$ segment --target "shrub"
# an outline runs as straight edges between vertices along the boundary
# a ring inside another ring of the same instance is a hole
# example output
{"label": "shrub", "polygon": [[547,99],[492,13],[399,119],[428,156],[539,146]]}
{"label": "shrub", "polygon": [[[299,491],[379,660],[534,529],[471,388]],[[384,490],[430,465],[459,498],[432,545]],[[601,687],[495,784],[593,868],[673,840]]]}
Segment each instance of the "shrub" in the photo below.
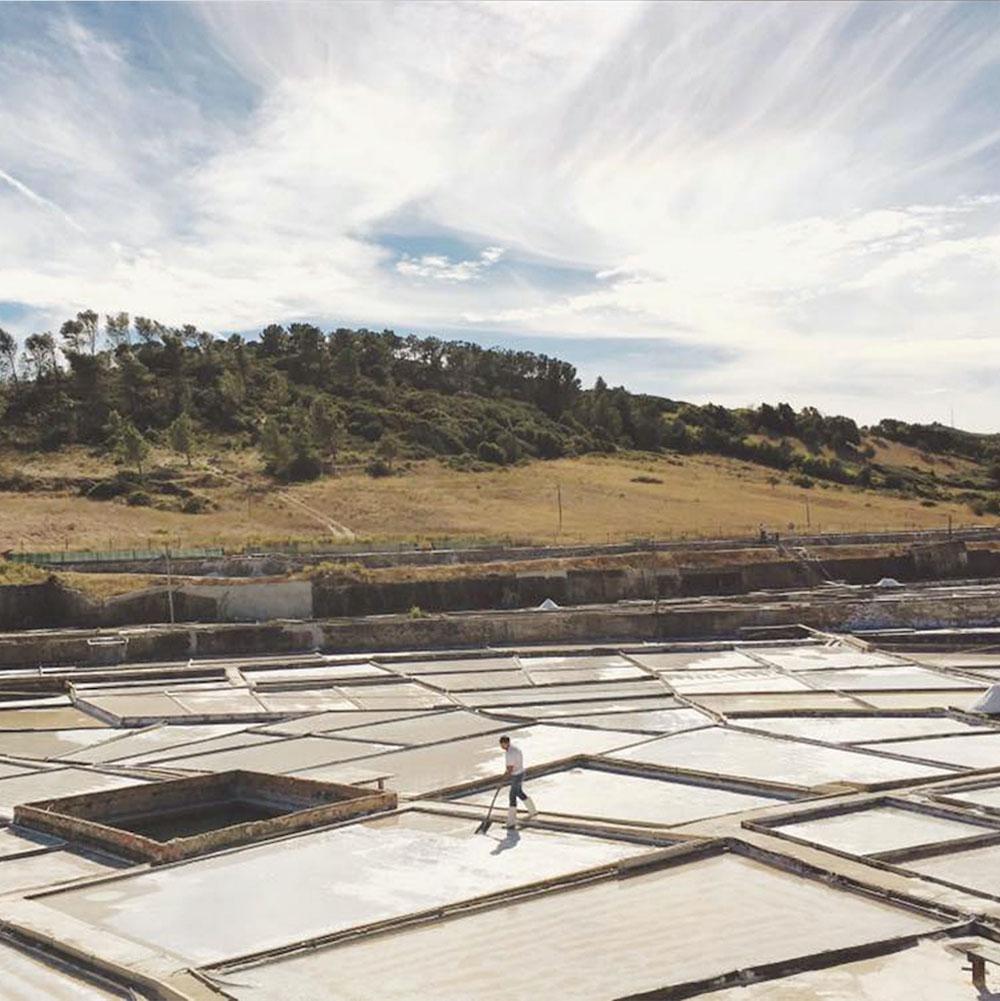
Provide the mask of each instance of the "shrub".
{"label": "shrub", "polygon": [[646,484],[661,484],[665,481],[656,477],[643,474],[631,478],[631,482]]}
{"label": "shrub", "polygon": [[814,487],[814,481],[806,475],[796,474],[791,477],[791,482],[796,486],[806,489],[810,489]]}
{"label": "shrub", "polygon": [[386,477],[392,475],[392,469],[386,461],[380,458],[374,458],[367,464],[366,469],[367,474],[374,478]]}
{"label": "shrub", "polygon": [[477,450],[478,456],[482,461],[498,465],[504,465],[506,458],[505,453],[495,442],[489,441],[482,441]]}
{"label": "shrub", "polygon": [[151,496],[147,492],[140,490],[135,490],[127,495],[126,501],[129,506],[151,506],[153,501]]}
{"label": "shrub", "polygon": [[181,507],[182,512],[188,514],[197,514],[204,513],[211,509],[212,505],[208,498],[200,495],[192,495],[185,500]]}
{"label": "shrub", "polygon": [[289,481],[305,481],[314,480],[320,477],[323,471],[322,461],[316,453],[311,450],[297,453],[292,459],[285,470],[283,478]]}

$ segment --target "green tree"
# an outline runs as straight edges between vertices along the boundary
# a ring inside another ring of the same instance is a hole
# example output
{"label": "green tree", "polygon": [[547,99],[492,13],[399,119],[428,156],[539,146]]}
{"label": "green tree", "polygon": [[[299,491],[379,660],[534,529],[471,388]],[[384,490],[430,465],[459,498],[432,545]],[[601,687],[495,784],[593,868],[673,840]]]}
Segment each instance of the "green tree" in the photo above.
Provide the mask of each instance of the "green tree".
{"label": "green tree", "polygon": [[309,422],[314,440],[322,453],[329,457],[333,457],[337,452],[343,432],[343,424],[339,408],[328,397],[318,396],[313,399],[309,409]]}
{"label": "green tree", "polygon": [[12,334],[0,327],[0,381],[10,379],[14,382],[18,382],[17,371],[17,343]]}
{"label": "green tree", "polygon": [[394,436],[386,433],[382,436],[376,448],[376,455],[384,462],[391,471],[394,462],[399,454],[399,442]]}
{"label": "green tree", "polygon": [[173,421],[168,430],[168,436],[171,448],[179,454],[185,455],[186,464],[190,469],[191,463],[191,457],[194,446],[194,426],[188,413],[184,411]]}
{"label": "green tree", "polygon": [[50,332],[31,334],[25,341],[25,359],[28,373],[36,379],[41,380],[54,375],[58,369],[55,340]]}
{"label": "green tree", "polygon": [[266,418],[261,428],[259,442],[259,449],[264,460],[265,468],[272,475],[283,477],[286,473],[294,457],[294,452],[290,441],[273,418]]}
{"label": "green tree", "polygon": [[107,341],[113,349],[123,346],[131,346],[131,333],[130,318],[128,312],[120,312],[113,315],[105,315],[105,336]]}
{"label": "green tree", "polygon": [[120,415],[117,411],[112,411],[107,428],[107,441],[118,462],[123,465],[134,466],[139,476],[143,476],[145,463],[150,451],[150,445],[132,422]]}

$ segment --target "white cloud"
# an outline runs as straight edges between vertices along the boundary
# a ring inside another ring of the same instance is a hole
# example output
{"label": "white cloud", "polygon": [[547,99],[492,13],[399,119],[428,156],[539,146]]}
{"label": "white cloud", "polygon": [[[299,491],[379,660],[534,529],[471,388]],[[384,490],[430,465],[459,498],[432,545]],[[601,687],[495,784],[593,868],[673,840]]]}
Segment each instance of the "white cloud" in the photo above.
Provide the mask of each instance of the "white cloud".
{"label": "white cloud", "polygon": [[504,255],[504,247],[487,247],[477,258],[455,261],[446,255],[428,254],[415,257],[404,253],[395,266],[398,273],[412,278],[448,282],[468,282],[482,277],[484,272]]}
{"label": "white cloud", "polygon": [[[154,314],[165,321],[233,328],[302,316],[394,326],[470,325],[517,334],[668,339],[704,351],[710,367],[673,371],[668,357],[616,377],[646,389],[736,403],[785,395],[871,420],[886,413],[936,417],[929,386],[960,397],[968,422],[986,430],[1000,423],[1000,405],[981,383],[1000,351],[994,318],[1000,306],[1000,194],[997,190],[995,107],[1000,77],[1000,9],[987,4],[560,4],[443,2],[432,4],[216,4],[162,8],[171,19],[199,18],[200,62],[183,62],[163,34],[164,62],[154,75],[134,42],[96,29],[83,8],[33,6],[38,32],[1,34],[0,300],[15,300],[50,315],[86,307]],[[377,239],[397,226],[415,239],[441,232],[483,251],[399,253]],[[246,89],[241,113],[215,107],[192,65],[231,74]],[[565,267],[592,280],[560,285]]]}

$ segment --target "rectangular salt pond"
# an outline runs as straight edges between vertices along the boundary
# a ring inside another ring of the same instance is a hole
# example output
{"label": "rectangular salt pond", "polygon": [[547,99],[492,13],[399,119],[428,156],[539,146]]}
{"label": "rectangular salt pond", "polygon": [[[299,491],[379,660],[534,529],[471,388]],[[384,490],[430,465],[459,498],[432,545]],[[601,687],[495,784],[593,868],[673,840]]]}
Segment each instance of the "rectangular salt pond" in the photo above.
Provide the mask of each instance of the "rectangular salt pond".
{"label": "rectangular salt pond", "polygon": [[646,850],[634,844],[539,830],[509,840],[503,830],[476,835],[474,819],[407,812],[136,874],[131,877],[44,898],[43,903],[114,934],[169,951],[188,962],[203,963],[395,917],[614,862]]}
{"label": "rectangular salt pond", "polygon": [[332,663],[327,665],[278,668],[242,668],[241,673],[246,681],[254,685],[309,682],[333,684],[347,680],[392,677],[391,672],[372,663],[340,664]]}
{"label": "rectangular salt pond", "polygon": [[41,759],[52,758],[71,753],[105,741],[121,732],[112,728],[96,728],[91,727],[82,729],[26,731],[10,731],[0,732],[0,754]]}
{"label": "rectangular salt pond", "polygon": [[649,699],[607,699],[583,702],[557,702],[536,704],[492,706],[486,711],[491,714],[523,717],[527,719],[558,719],[568,716],[641,711],[651,711],[678,708],[684,704],[670,694]]}
{"label": "rectangular salt pond", "polygon": [[634,670],[634,665],[623,656],[614,654],[608,655],[550,656],[529,656],[519,655],[517,659],[522,668],[530,673],[538,672],[571,671],[583,668],[595,671],[607,670],[612,672],[611,677],[616,677],[615,672],[624,669]]}
{"label": "rectangular salt pond", "polygon": [[122,788],[141,783],[142,779],[70,767],[16,775],[18,776],[0,779],[0,815],[11,816],[16,805],[52,798]]}
{"label": "rectangular salt pond", "polygon": [[337,690],[351,701],[356,708],[373,710],[396,709],[446,708],[453,707],[454,703],[445,694],[433,691],[415,683],[390,684],[339,686]]}
{"label": "rectangular salt pond", "polygon": [[[706,996],[709,1001],[977,1001],[972,991],[968,960],[948,948],[948,940],[923,940],[906,949],[876,957],[794,974],[781,978],[715,992]],[[982,945],[995,949],[995,944],[983,938]]]}
{"label": "rectangular salt pond", "polygon": [[819,692],[809,691],[800,693],[772,693],[729,695],[705,695],[689,696],[696,703],[712,710],[726,714],[741,712],[769,712],[838,709],[864,709],[866,704],[852,697],[832,692]]}
{"label": "rectangular salt pond", "polygon": [[450,673],[464,673],[476,671],[508,671],[517,669],[517,664],[513,656],[507,657],[495,657],[460,659],[444,659],[432,661],[399,661],[391,663],[391,670],[398,673],[417,676]]}
{"label": "rectangular salt pond", "polygon": [[451,740],[503,730],[511,725],[507,722],[480,716],[462,709],[430,714],[424,717],[384,722],[342,730],[335,731],[338,736],[355,740],[378,741],[400,745],[419,745]]}
{"label": "rectangular salt pond", "polygon": [[[504,771],[504,760],[497,733],[387,753],[364,759],[362,767],[385,771],[393,776],[388,784],[390,788],[406,795],[428,794],[458,785],[500,777]],[[537,725],[508,730],[514,743],[522,750],[526,767],[537,766],[582,754],[597,755],[614,748],[627,746],[647,738],[631,733],[558,726]],[[313,769],[296,773],[303,778],[313,777]]]}
{"label": "rectangular salt pond", "polygon": [[920,668],[907,666],[877,668],[841,669],[830,671],[810,671],[802,675],[813,688],[846,691],[887,690],[911,691],[943,689],[981,689],[981,683]]}
{"label": "rectangular salt pond", "polygon": [[74,729],[91,727],[105,728],[107,723],[74,707],[59,707],[53,708],[18,709],[12,708],[0,709],[0,730]]}
{"label": "rectangular salt pond", "polygon": [[912,692],[884,692],[866,691],[860,696],[864,702],[875,708],[886,709],[917,709],[948,708],[967,709],[980,698],[985,689]]}
{"label": "rectangular salt pond", "polygon": [[263,709],[276,715],[288,715],[304,713],[317,713],[325,711],[348,711],[355,708],[354,702],[345,696],[334,690],[306,690],[300,690],[275,692],[264,690],[257,690],[257,698]]}
{"label": "rectangular salt pond", "polygon": [[656,680],[651,679],[643,682],[633,682],[556,685],[515,688],[484,692],[467,693],[455,696],[459,701],[472,708],[481,708],[505,705],[616,699],[632,699],[645,696],[666,696],[670,694],[664,685]]}
{"label": "rectangular salt pond", "polygon": [[[63,882],[102,875],[115,871],[116,867],[90,857],[58,849],[41,854],[0,860],[0,894],[37,890]],[[0,983],[0,998],[3,998],[3,987]]]}
{"label": "rectangular salt pond", "polygon": [[972,769],[1000,768],[1000,731],[986,734],[979,734],[900,741],[879,748],[895,753]]}
{"label": "rectangular salt pond", "polygon": [[940,926],[929,917],[790,875],[737,855],[720,855],[633,877],[606,881],[359,941],[298,954],[224,974],[226,989],[242,1001],[306,1001],[414,1001],[415,996],[441,1001],[537,1001],[542,998],[600,1001],[717,976],[735,970],[934,930]]}
{"label": "rectangular salt pond", "polygon": [[[682,824],[709,817],[779,804],[783,801],[774,797],[751,794],[708,785],[700,785],[607,771],[596,768],[579,767],[527,779],[524,786],[541,813],[628,823],[668,826]],[[488,806],[493,793],[484,791],[454,800]]]}
{"label": "rectangular salt pond", "polygon": [[565,717],[560,718],[559,723],[646,734],[654,734],[665,735],[714,724],[713,718],[693,709],[676,708],[643,712],[633,712],[593,714]]}
{"label": "rectangular salt pond", "polygon": [[807,788],[839,782],[872,785],[925,778],[941,774],[942,770],[922,765],[887,759],[852,750],[832,748],[751,734],[716,727],[687,732],[653,740],[627,750],[614,752],[610,756],[618,760],[639,762],[756,780],[768,781]]}
{"label": "rectangular salt pond", "polygon": [[0,1001],[30,1001],[37,998],[46,1001],[112,1001],[126,997],[122,992],[107,990],[88,980],[74,975],[67,967],[50,965],[33,954],[16,948],[5,942],[0,942]]}
{"label": "rectangular salt pond", "polygon": [[[817,716],[741,717],[738,721],[739,726],[790,737],[801,737],[841,744],[875,742],[902,738],[974,732],[983,728],[942,716],[880,716],[874,714],[866,716]],[[891,745],[881,749],[892,751]]]}
{"label": "rectangular salt pond", "polygon": [[889,806],[878,806],[807,820],[775,825],[774,830],[821,846],[856,855],[872,855],[941,842],[990,834],[990,828],[906,809]]}
{"label": "rectangular salt pond", "polygon": [[981,807],[993,811],[1000,811],[1000,782],[997,785],[973,790],[959,791],[948,791],[942,790],[941,796],[973,806]]}
{"label": "rectangular salt pond", "polygon": [[392,749],[392,745],[338,739],[319,736],[305,736],[271,740],[265,743],[204,754],[173,758],[165,765],[186,770],[217,772],[237,769],[275,774],[283,774],[307,768],[360,758]]}
{"label": "rectangular salt pond", "polygon": [[[207,742],[218,737],[230,737],[244,730],[245,724],[158,725],[138,732],[123,730],[113,730],[110,737],[104,736],[100,744],[64,755],[64,760],[75,762],[97,764],[116,761],[141,754],[161,752],[201,741]],[[257,735],[251,735],[246,742],[251,743],[256,740]]]}
{"label": "rectangular salt pond", "polygon": [[619,668],[591,668],[582,666],[576,669],[541,670],[535,669],[526,674],[535,685],[545,685],[610,681],[625,681],[650,678],[649,673],[632,665]]}
{"label": "rectangular salt pond", "polygon": [[791,671],[808,671],[843,668],[868,668],[888,666],[897,666],[905,663],[904,659],[878,652],[862,651],[847,645],[831,646],[808,646],[788,648],[765,648],[755,649],[754,654],[778,667]]}
{"label": "rectangular salt pond", "polygon": [[294,735],[303,735],[333,732],[342,729],[376,723],[435,714],[439,710],[378,710],[374,711],[353,709],[344,711],[332,711],[314,714],[299,718],[255,725],[256,729],[269,734]]}
{"label": "rectangular salt pond", "polygon": [[758,667],[762,665],[750,656],[738,650],[722,650],[718,651],[702,651],[654,653],[638,652],[632,655],[635,660],[653,671],[674,670],[695,670],[742,669]]}
{"label": "rectangular salt pond", "polygon": [[935,856],[902,863],[908,870],[960,886],[976,893],[1000,897],[1000,846],[989,846]]}
{"label": "rectangular salt pond", "polygon": [[[115,760],[115,765],[153,765],[196,754],[203,755],[225,750],[270,744],[281,738],[276,736],[242,729],[242,725],[234,732],[221,736],[176,744],[171,741],[165,748],[157,748],[155,741],[152,750],[146,750]],[[126,738],[130,741],[139,737],[138,733],[135,738]],[[164,729],[174,730],[173,725]]]}
{"label": "rectangular salt pond", "polygon": [[524,672],[514,670],[490,672],[482,671],[463,673],[452,673],[429,676],[425,676],[421,679],[424,684],[449,692],[488,690],[530,685],[532,680]]}
{"label": "rectangular salt pond", "polygon": [[810,691],[810,686],[777,670],[758,666],[751,669],[703,671],[679,671],[661,672],[660,677],[675,691],[682,695],[687,695],[735,692],[787,692]]}

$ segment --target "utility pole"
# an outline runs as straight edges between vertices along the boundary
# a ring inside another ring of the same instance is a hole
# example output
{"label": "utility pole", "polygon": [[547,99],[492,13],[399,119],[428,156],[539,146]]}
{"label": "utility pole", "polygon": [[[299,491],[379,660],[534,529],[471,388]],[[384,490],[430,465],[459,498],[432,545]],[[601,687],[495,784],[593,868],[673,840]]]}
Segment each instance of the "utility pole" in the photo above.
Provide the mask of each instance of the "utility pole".
{"label": "utility pole", "polygon": [[169,617],[171,626],[175,624],[175,615],[172,577],[170,555],[170,550],[168,546],[164,551],[166,560],[167,576]]}

